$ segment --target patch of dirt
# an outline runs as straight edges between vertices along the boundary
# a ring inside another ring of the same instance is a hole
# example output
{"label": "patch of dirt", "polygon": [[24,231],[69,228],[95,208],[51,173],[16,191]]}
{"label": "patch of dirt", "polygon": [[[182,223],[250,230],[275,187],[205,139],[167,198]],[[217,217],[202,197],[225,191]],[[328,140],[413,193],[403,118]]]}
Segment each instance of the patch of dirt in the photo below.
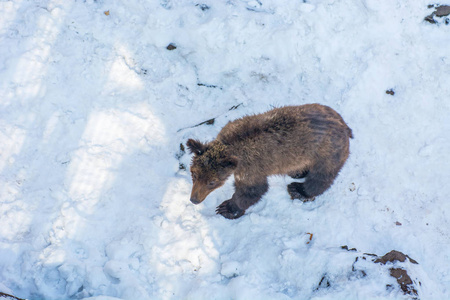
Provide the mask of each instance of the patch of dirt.
{"label": "patch of dirt", "polygon": [[[450,15],[450,6],[446,5],[441,5],[437,4],[435,5],[429,5],[428,8],[435,8],[434,12],[427,16],[424,20],[429,22],[430,23],[435,24],[442,20],[445,16],[446,17]],[[444,22],[447,26],[450,23],[450,19],[445,17]],[[436,17],[442,19],[437,21]]]}
{"label": "patch of dirt", "polygon": [[[407,271],[401,265],[410,263],[414,264],[418,264],[418,262],[401,252],[393,250],[380,257],[375,254],[366,253],[356,256],[355,261],[352,266],[352,277],[357,278],[362,278],[367,275],[366,271],[357,266],[359,261],[373,262],[374,263],[387,266],[391,276],[395,278],[404,294],[412,297],[412,299],[418,299],[418,292],[415,284],[418,283],[420,286],[420,281],[413,281]],[[324,288],[324,282],[326,278],[326,288],[334,284],[324,276],[318,285],[317,289]],[[357,248],[349,248],[346,244],[340,248],[350,252],[358,252]],[[388,290],[393,288],[393,286],[389,284],[385,286]]]}

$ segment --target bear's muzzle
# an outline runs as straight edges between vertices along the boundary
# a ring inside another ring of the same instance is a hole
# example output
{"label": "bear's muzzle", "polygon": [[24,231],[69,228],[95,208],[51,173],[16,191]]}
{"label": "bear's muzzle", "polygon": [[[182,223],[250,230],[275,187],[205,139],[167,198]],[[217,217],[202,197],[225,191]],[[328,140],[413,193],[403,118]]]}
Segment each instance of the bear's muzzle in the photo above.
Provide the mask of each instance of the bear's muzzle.
{"label": "bear's muzzle", "polygon": [[205,199],[211,191],[210,189],[209,189],[205,186],[198,184],[194,184],[192,190],[190,200],[193,204],[199,204],[205,200]]}
{"label": "bear's muzzle", "polygon": [[194,204],[198,204],[202,202],[203,201],[200,201],[195,198],[191,198],[190,201]]}

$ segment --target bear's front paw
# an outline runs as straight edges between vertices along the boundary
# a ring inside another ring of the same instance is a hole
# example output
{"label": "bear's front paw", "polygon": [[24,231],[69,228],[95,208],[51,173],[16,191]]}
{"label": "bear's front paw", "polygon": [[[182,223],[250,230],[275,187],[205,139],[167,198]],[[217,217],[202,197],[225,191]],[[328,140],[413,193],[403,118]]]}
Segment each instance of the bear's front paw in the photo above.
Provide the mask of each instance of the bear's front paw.
{"label": "bear's front paw", "polygon": [[225,201],[217,207],[216,212],[218,214],[220,214],[226,218],[231,219],[235,219],[241,217],[245,212],[245,210],[240,209],[233,201],[229,200],[228,200],[226,201]]}

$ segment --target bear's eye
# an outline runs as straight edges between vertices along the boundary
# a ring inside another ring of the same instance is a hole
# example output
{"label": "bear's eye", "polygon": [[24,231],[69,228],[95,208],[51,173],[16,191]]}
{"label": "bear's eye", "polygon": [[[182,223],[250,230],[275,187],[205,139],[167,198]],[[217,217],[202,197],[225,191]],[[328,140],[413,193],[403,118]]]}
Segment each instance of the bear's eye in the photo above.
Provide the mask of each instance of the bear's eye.
{"label": "bear's eye", "polygon": [[215,181],[211,181],[208,183],[208,187],[213,187],[217,184],[216,183]]}
{"label": "bear's eye", "polygon": [[192,173],[192,177],[193,181],[196,181],[197,179],[197,175],[194,173]]}

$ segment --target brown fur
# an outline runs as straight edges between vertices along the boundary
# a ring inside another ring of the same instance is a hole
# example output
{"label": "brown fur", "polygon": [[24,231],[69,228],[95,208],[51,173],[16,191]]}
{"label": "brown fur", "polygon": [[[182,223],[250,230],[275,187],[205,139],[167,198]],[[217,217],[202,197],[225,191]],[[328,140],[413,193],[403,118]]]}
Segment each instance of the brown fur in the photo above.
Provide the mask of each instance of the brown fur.
{"label": "brown fur", "polygon": [[195,154],[191,166],[191,171],[194,185],[191,196],[191,201],[196,204],[201,203],[210,192],[223,185],[226,180],[233,173],[235,177],[235,192],[231,199],[224,202],[217,208],[217,212],[230,219],[242,216],[247,208],[257,202],[268,189],[267,177],[271,175],[288,175],[295,178],[306,178],[304,183],[293,182],[287,188],[292,198],[311,198],[324,192],[333,182],[349,155],[349,138],[353,137],[352,132],[339,114],[329,107],[317,104],[308,104],[300,106],[290,106],[274,109],[263,114],[247,116],[229,123],[223,128],[214,141],[206,144],[191,139],[187,141],[187,145],[191,152]]}

